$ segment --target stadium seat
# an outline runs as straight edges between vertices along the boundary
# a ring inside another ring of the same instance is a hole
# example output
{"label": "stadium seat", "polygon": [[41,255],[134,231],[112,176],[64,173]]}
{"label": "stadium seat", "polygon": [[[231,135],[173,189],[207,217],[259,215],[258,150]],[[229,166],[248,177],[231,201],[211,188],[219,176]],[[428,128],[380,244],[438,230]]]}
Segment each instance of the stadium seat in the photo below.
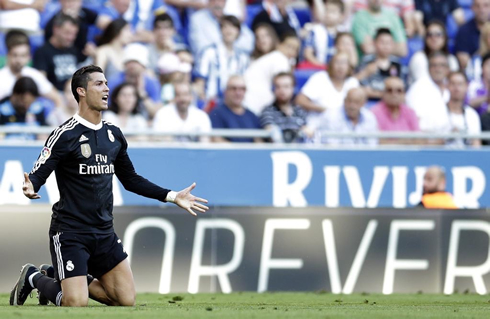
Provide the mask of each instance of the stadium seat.
{"label": "stadium seat", "polygon": [[245,22],[249,28],[252,28],[252,24],[255,17],[262,9],[262,4],[256,4],[252,5],[247,5],[246,9],[247,13],[246,19]]}
{"label": "stadium seat", "polygon": [[30,35],[29,38],[30,43],[31,47],[31,54],[34,55],[35,51],[44,44],[44,35],[42,34],[37,34],[35,35]]}
{"label": "stadium seat", "polygon": [[43,30],[49,21],[61,8],[61,6],[59,2],[51,2],[47,3],[44,9],[40,14],[40,25]]}
{"label": "stadium seat", "polygon": [[[448,41],[449,51],[453,53],[454,44],[454,40],[456,36],[458,30],[458,26],[455,21],[452,15],[448,15],[447,17],[446,24],[447,33],[448,37]],[[465,17],[467,21],[473,18],[474,14],[472,10],[470,9],[464,9]]]}
{"label": "stadium seat", "polygon": [[470,9],[472,5],[473,0],[458,0],[459,5],[463,8],[466,9]]}
{"label": "stadium seat", "polygon": [[317,70],[304,69],[302,70],[295,70],[294,74],[296,80],[295,93],[298,93],[307,81],[308,80],[310,76],[319,71]]}
{"label": "stadium seat", "polygon": [[424,46],[424,42],[423,38],[419,37],[415,37],[413,38],[409,38],[407,41],[408,54],[403,58],[401,60],[402,64],[407,66],[408,65],[411,58],[416,52],[423,50]]}
{"label": "stadium seat", "polygon": [[294,11],[302,27],[307,23],[312,21],[311,12],[309,8],[295,8]]}
{"label": "stadium seat", "polygon": [[1,32],[0,33],[0,56],[5,56],[7,53],[7,48],[5,42],[5,33]]}

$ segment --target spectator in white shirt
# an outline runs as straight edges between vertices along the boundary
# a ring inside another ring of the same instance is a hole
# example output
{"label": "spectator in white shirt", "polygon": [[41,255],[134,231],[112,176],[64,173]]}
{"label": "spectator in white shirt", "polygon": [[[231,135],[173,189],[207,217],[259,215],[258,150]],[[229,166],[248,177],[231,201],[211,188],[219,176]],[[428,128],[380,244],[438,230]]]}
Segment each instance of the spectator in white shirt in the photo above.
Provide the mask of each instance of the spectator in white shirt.
{"label": "spectator in white shirt", "polygon": [[303,87],[296,99],[297,104],[310,112],[310,118],[316,116],[329,109],[340,109],[342,106],[347,93],[350,89],[359,87],[359,82],[356,78],[352,77],[352,68],[350,64],[348,55],[344,52],[335,54],[330,63],[328,71],[320,71],[311,76]]}
{"label": "spectator in white shirt", "polygon": [[56,89],[42,73],[36,69],[27,65],[31,59],[31,49],[29,39],[27,35],[21,31],[15,30],[10,30],[5,37],[6,46],[8,51],[7,56],[7,65],[0,69],[0,100],[12,94],[14,85],[17,79],[23,76],[29,77],[33,79],[39,91],[39,94],[52,101],[59,108],[62,104],[62,100],[60,95]]}
{"label": "spectator in white shirt", "polygon": [[[448,87],[450,94],[450,99],[447,105],[451,132],[456,132],[472,134],[481,134],[481,124],[479,115],[471,106],[466,105],[465,101],[468,88],[468,81],[466,75],[460,71],[449,73],[448,80]],[[477,146],[481,146],[481,139],[475,139],[467,140],[459,139],[448,140],[445,145],[457,146],[461,147],[465,145]]]}
{"label": "spectator in white shirt", "polygon": [[364,107],[367,100],[367,95],[363,88],[352,88],[347,93],[344,104],[342,108],[328,110],[318,117],[311,121],[308,125],[310,129],[315,131],[315,142],[333,145],[377,145],[379,141],[375,138],[357,137],[347,137],[343,138],[329,137],[328,132],[332,132],[347,133],[351,132],[362,133],[372,133],[378,130],[376,117],[373,113]]}
{"label": "spectator in white shirt", "polygon": [[300,45],[300,41],[294,32],[291,31],[283,34],[281,41],[276,50],[263,56],[251,63],[244,76],[246,84],[247,90],[245,97],[244,104],[247,108],[258,116],[266,106],[271,105],[274,101],[274,95],[272,91],[272,84],[274,76],[282,72],[291,72],[299,52]]}
{"label": "spectator in white shirt", "polygon": [[408,91],[406,97],[406,101],[408,106],[414,109],[419,119],[419,124],[421,131],[445,133],[450,131],[448,115],[446,103],[449,101],[449,92],[446,87],[449,70],[449,62],[446,54],[440,51],[432,53],[429,57],[429,76],[422,77],[413,84]]}
{"label": "spectator in white shirt", "polygon": [[182,135],[167,138],[167,140],[186,141],[195,141],[208,142],[210,137],[205,136],[197,137],[185,135],[188,133],[197,133],[201,132],[206,133],[211,131],[211,122],[207,114],[192,104],[191,85],[187,82],[174,83],[175,102],[167,105],[160,109],[156,114],[153,121],[153,130],[160,132],[173,132],[182,133]]}

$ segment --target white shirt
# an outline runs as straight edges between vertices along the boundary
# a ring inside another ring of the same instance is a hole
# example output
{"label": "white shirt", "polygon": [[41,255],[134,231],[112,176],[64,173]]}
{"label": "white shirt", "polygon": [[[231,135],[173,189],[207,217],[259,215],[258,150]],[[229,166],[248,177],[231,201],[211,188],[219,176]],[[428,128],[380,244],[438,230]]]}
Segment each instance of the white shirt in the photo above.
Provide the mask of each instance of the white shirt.
{"label": "white shirt", "polygon": [[[477,112],[473,108],[469,106],[465,106],[463,114],[449,113],[449,120],[451,128],[451,131],[455,131],[463,133],[474,134],[481,134],[481,125],[480,118]],[[446,145],[449,145],[458,147],[462,147],[465,145],[465,141],[462,139],[454,139],[456,140],[447,141]]]}
{"label": "white shirt", "polygon": [[122,126],[118,115],[115,113],[111,111],[105,111],[103,114],[103,119],[119,127],[122,131],[129,130],[144,130],[148,128],[148,124],[145,118],[140,114],[130,115],[130,116],[127,121],[125,126]]}
{"label": "white shirt", "polygon": [[449,119],[446,105],[449,100],[450,95],[448,90],[446,89],[442,92],[429,76],[425,76],[417,81],[411,86],[406,95],[406,99],[407,105],[415,111],[419,120],[420,131],[430,132],[445,133],[450,131]]}
{"label": "white shirt", "polygon": [[274,76],[282,72],[291,72],[291,64],[287,57],[279,51],[273,51],[263,56],[251,63],[244,75],[247,89],[244,101],[244,105],[258,116],[259,116],[264,108],[272,104],[275,99],[272,89]]}
{"label": "white shirt", "polygon": [[324,112],[309,123],[307,126],[315,131],[315,142],[317,142],[332,145],[377,145],[379,141],[375,138],[334,138],[330,137],[325,133],[329,131],[334,132],[346,133],[350,132],[365,133],[378,131],[377,121],[375,115],[369,110],[364,107],[360,109],[360,117],[359,121],[355,126],[352,122],[346,115],[344,107],[331,109]]}
{"label": "white shirt", "polygon": [[[36,84],[38,88],[40,95],[45,95],[53,90],[53,85],[49,81],[41,72],[34,68],[26,66],[21,70],[21,76],[24,76],[32,78]],[[4,66],[4,67],[0,69],[0,100],[12,94],[13,88],[17,79],[8,66]]]}
{"label": "white shirt", "polygon": [[[193,105],[189,106],[187,118],[183,120],[178,113],[176,105],[172,103],[165,106],[157,112],[153,120],[153,130],[160,132],[180,132],[185,133],[206,132],[210,132],[212,128],[211,126],[211,122],[207,114]],[[179,137],[178,140],[191,140],[189,137]]]}
{"label": "white shirt", "polygon": [[[40,30],[40,15],[38,11],[34,9],[30,8],[25,9],[11,10],[0,10],[0,29],[19,29],[30,32],[36,32]],[[33,4],[35,0],[11,0],[14,2],[21,4]]]}
{"label": "white shirt", "polygon": [[[427,56],[424,51],[417,51],[411,58],[409,64],[409,70],[410,80],[414,82],[424,76],[429,76],[429,65]],[[459,64],[457,58],[453,55],[449,53],[448,58],[449,67],[451,71],[455,71],[459,70]]]}

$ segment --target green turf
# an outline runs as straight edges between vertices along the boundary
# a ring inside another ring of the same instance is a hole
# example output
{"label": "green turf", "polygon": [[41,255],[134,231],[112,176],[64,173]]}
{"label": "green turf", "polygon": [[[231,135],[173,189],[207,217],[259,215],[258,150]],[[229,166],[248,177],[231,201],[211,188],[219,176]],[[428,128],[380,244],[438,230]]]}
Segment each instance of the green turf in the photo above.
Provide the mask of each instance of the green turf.
{"label": "green turf", "polygon": [[136,307],[120,308],[111,308],[93,303],[87,308],[60,308],[52,306],[38,306],[36,298],[28,299],[24,306],[14,307],[8,305],[8,295],[0,294],[0,319],[21,318],[49,319],[62,318],[102,318],[106,319],[115,318],[119,319],[128,318],[288,318],[443,318],[490,318],[490,295],[483,296],[472,294],[457,294],[449,296],[426,294],[384,296],[376,294],[336,295],[325,293],[234,293],[229,295],[219,294],[172,294],[168,295],[148,294],[138,294]]}

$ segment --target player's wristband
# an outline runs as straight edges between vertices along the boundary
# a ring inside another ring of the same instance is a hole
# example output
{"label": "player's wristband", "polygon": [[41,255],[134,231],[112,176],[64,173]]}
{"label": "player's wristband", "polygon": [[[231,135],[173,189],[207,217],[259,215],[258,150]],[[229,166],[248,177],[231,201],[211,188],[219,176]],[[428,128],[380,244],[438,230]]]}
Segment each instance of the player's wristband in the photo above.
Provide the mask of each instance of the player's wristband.
{"label": "player's wristband", "polygon": [[170,193],[169,191],[166,197],[166,201],[169,202],[173,203],[174,202],[176,197],[178,193],[174,191],[170,191]]}

